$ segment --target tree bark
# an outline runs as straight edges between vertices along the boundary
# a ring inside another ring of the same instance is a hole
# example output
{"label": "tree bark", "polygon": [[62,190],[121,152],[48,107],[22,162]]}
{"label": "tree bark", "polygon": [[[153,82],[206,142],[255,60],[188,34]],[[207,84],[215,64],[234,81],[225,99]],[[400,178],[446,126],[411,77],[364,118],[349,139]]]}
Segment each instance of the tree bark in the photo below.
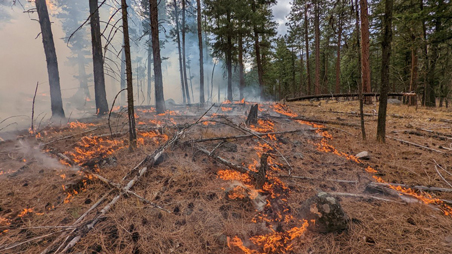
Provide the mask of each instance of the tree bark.
{"label": "tree bark", "polygon": [[305,4],[304,22],[305,34],[305,39],[306,55],[306,59],[307,77],[307,94],[310,95],[312,90],[311,85],[311,75],[310,71],[309,54],[309,43],[308,24],[308,19],[307,15],[308,11],[308,6],[309,5]]}
{"label": "tree bark", "polygon": [[102,48],[101,36],[100,25],[100,21],[98,7],[98,0],[89,0],[89,4],[91,16],[90,25],[91,25],[92,47],[93,61],[94,83],[96,110],[96,114],[99,116],[104,115],[108,113],[108,105],[106,97],[105,81],[104,68],[103,69],[104,62]]}
{"label": "tree bark", "polygon": [[150,0],[150,16],[151,30],[152,42],[154,66],[155,88],[156,114],[164,113],[166,110],[163,88],[162,72],[161,63],[160,47],[159,40],[158,7],[157,0]]}
{"label": "tree bark", "polygon": [[383,23],[384,30],[383,30],[382,53],[381,81],[381,87],[379,103],[378,119],[377,130],[377,141],[381,143],[385,142],[386,119],[387,111],[387,103],[389,88],[389,68],[391,51],[392,35],[392,20],[393,4],[393,0],[385,0],[385,11]]}
{"label": "tree bark", "polygon": [[300,96],[302,93],[304,80],[303,71],[303,52],[301,44],[300,47],[300,84],[299,90],[298,92]]}
{"label": "tree bark", "polygon": [[[261,90],[261,100],[263,100],[265,91],[263,76],[263,66],[261,58],[260,46],[259,41],[259,34],[257,26],[256,17],[255,15],[253,18],[253,22],[254,42],[255,54],[257,67],[258,71],[258,76],[259,86]],[[253,14],[256,15],[257,13],[256,1],[254,0],[253,0],[251,5]]]}
{"label": "tree bark", "polygon": [[315,12],[314,24],[315,30],[315,65],[316,63],[315,70],[315,93],[316,95],[320,93],[320,26],[319,1],[321,0],[315,0],[314,12]]}
{"label": "tree bark", "polygon": [[335,89],[335,93],[340,93],[340,71],[341,55],[340,57],[341,49],[342,30],[342,17],[340,14],[338,22],[338,35],[337,50],[336,69],[336,76]]}
{"label": "tree bark", "polygon": [[227,12],[227,24],[228,28],[227,37],[227,44],[226,61],[228,77],[227,83],[228,81],[227,90],[227,98],[230,102],[231,101],[233,100],[232,91],[232,35],[232,31],[231,12],[229,9]]}
{"label": "tree bark", "polygon": [[147,95],[148,105],[152,104],[151,103],[151,97],[152,79],[152,49],[151,42],[152,38],[150,34],[149,33],[148,50],[148,71],[147,69],[148,75],[148,80]]}
{"label": "tree bark", "polygon": [[180,76],[181,84],[183,99],[183,103],[186,104],[186,95],[184,79],[183,74],[183,66],[182,61],[181,44],[180,34],[179,21],[179,12],[177,2],[178,1],[174,0],[173,3],[175,11],[176,29],[176,35],[178,47],[179,60]]}
{"label": "tree bark", "polygon": [[[417,62],[417,60],[416,49],[414,46],[411,51],[411,70],[410,85],[409,92],[412,92],[417,90],[418,69]],[[410,105],[412,106],[417,104],[417,97],[412,97],[410,96],[408,100],[409,100],[408,105]]]}
{"label": "tree bark", "polygon": [[200,61],[199,59],[200,67],[200,104],[204,104],[205,103],[204,84],[204,77],[203,56],[203,43],[202,36],[201,15],[201,5],[200,0],[197,0],[197,19],[198,35],[199,51],[199,55]]}
{"label": "tree bark", "polygon": [[128,113],[129,131],[129,149],[133,149],[136,148],[137,142],[137,137],[135,124],[134,107],[133,89],[132,76],[132,67],[131,60],[130,43],[128,25],[128,20],[127,7],[126,0],[121,0],[122,15],[123,27],[124,45],[124,49],[126,61],[127,90]]}
{"label": "tree bark", "polygon": [[[361,19],[361,75],[363,91],[366,93],[371,92],[370,75],[370,58],[369,49],[370,45],[369,36],[369,30],[368,9],[367,0],[359,0],[360,5]],[[369,96],[365,101],[366,104],[371,104],[373,99]]]}
{"label": "tree bark", "polygon": [[[358,7],[359,9],[358,1],[360,0],[355,0],[355,7],[356,13],[355,11],[356,19],[355,27],[356,33],[356,44],[358,55],[358,76],[362,76],[362,68],[360,50],[360,27],[359,25],[360,21],[360,17]],[[359,77],[357,81],[358,85],[359,102],[360,106],[360,119],[362,138],[364,140],[366,140],[366,136],[365,127],[363,107],[364,102],[363,91],[362,81],[362,77],[360,77]]]}
{"label": "tree bark", "polygon": [[45,0],[36,0],[35,2],[37,11],[38,13],[42,36],[43,45],[46,58],[50,90],[51,104],[52,117],[59,117],[64,118],[65,114],[63,108],[60,85],[59,71],[58,66],[57,58],[49,16]]}
{"label": "tree bark", "polygon": [[186,22],[185,18],[186,8],[186,0],[182,0],[182,50],[183,70],[184,82],[185,86],[187,103],[191,103],[189,90],[188,88],[188,84],[186,62]]}
{"label": "tree bark", "polygon": [[[121,65],[120,82],[120,90],[125,89],[126,87],[126,70],[125,57],[125,53],[123,49],[121,56]],[[121,93],[121,103],[125,104],[126,100],[125,97],[125,93]],[[124,41],[122,46],[124,47]]]}
{"label": "tree bark", "polygon": [[239,94],[240,92],[239,100],[240,100],[244,99],[244,95],[243,92],[245,85],[244,73],[243,54],[243,41],[242,34],[243,33],[239,32],[239,37],[238,41],[239,45],[239,83]]}

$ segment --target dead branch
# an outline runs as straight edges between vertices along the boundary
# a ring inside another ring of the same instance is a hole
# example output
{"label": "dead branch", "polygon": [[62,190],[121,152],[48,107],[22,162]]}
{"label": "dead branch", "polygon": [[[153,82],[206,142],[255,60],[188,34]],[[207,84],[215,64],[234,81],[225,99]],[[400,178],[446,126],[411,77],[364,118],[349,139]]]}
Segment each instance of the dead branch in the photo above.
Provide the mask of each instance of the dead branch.
{"label": "dead branch", "polygon": [[120,93],[128,89],[125,88],[121,90],[116,94],[116,95],[114,99],[111,107],[109,112],[108,119],[108,124],[111,136],[113,138],[112,128],[111,127],[110,120],[112,111],[115,104],[116,100]]}
{"label": "dead branch", "polygon": [[452,138],[452,135],[450,134],[439,132],[431,130],[420,128],[416,128],[416,130],[418,130],[434,134],[441,136],[448,137]]}
{"label": "dead branch", "polygon": [[452,140],[452,138],[450,137],[442,136],[432,133],[429,132],[426,134],[416,131],[411,130],[407,130],[403,132],[405,133],[403,134],[407,134],[419,136],[425,136],[438,139],[441,140]]}
{"label": "dead branch", "polygon": [[400,142],[405,144],[410,145],[427,150],[432,151],[443,154],[445,153],[442,151],[431,148],[415,143],[407,141],[392,137],[388,136],[386,137]]}
{"label": "dead branch", "polygon": [[[188,141],[186,142],[199,143],[211,141],[226,140],[231,140],[244,139],[252,137],[255,137],[256,135],[260,136],[275,135],[287,134],[292,133],[302,132],[309,131],[314,131],[318,130],[314,128],[311,128],[307,129],[300,129],[289,131],[278,132],[260,133],[245,135],[234,136],[222,137],[211,138],[195,140]],[[213,122],[211,121],[205,121],[208,122]]]}
{"label": "dead branch", "polygon": [[37,82],[35,90],[33,99],[32,104],[32,108],[31,121],[31,125],[30,129],[33,134],[34,132],[34,115],[35,101],[38,88],[39,84],[39,82]]}
{"label": "dead branch", "polygon": [[373,182],[368,184],[371,186],[399,186],[405,188],[415,189],[421,191],[440,192],[452,192],[452,189],[446,188],[435,187],[421,186],[412,186],[404,184],[390,183],[377,183]]}
{"label": "dead branch", "polygon": [[9,246],[7,246],[2,249],[0,249],[0,251],[5,251],[22,245],[33,241],[42,239],[50,236],[56,233],[58,233],[62,231],[62,230],[54,232],[51,233],[36,237],[29,239],[23,242],[17,243],[15,243]]}
{"label": "dead branch", "polygon": [[332,192],[328,193],[334,196],[354,197],[369,199],[373,199],[387,202],[391,202],[401,204],[406,204],[406,202],[404,202],[388,199],[374,196],[362,194],[350,193]]}
{"label": "dead branch", "polygon": [[66,136],[53,140],[43,144],[43,146],[46,146],[50,144],[54,143],[58,141],[69,139],[74,137],[78,135],[81,135],[92,132],[100,128],[101,127],[97,127],[80,133],[78,133],[71,135]]}
{"label": "dead branch", "polygon": [[350,180],[332,179],[315,178],[302,176],[286,175],[280,175],[277,177],[288,178],[298,179],[305,180],[310,180],[327,181],[342,183],[357,184],[360,182],[358,181]]}
{"label": "dead branch", "polygon": [[219,122],[234,128],[243,132],[248,133],[256,137],[261,140],[267,144],[281,156],[288,166],[289,168],[289,175],[291,174],[292,170],[293,170],[291,165],[280,151],[269,142],[258,135],[263,133],[256,132],[247,128],[242,127],[238,125],[237,125],[227,118],[223,116],[222,118],[228,122]]}
{"label": "dead branch", "polygon": [[254,175],[255,173],[251,171],[247,168],[240,166],[228,161],[225,159],[221,157],[217,156],[205,149],[201,147],[195,146],[196,149],[201,152],[207,155],[212,158],[218,162],[227,166],[230,168],[235,170],[241,173],[245,173],[251,175],[249,176],[255,177]]}
{"label": "dead branch", "polygon": [[313,119],[301,117],[296,117],[292,118],[289,118],[293,120],[298,120],[315,123],[326,124],[330,124],[346,126],[351,127],[359,127],[359,125],[351,123],[336,122],[336,121],[323,120]]}
{"label": "dead branch", "polygon": [[452,173],[451,173],[445,169],[440,165],[436,162],[437,161],[433,159],[433,160],[436,165],[435,164],[435,169],[438,174],[445,183],[451,187],[452,187],[452,186],[442,175],[439,171],[438,168],[439,167],[443,170],[448,174],[452,176]]}
{"label": "dead branch", "polygon": [[99,220],[104,217],[107,212],[115,205],[124,194],[131,190],[132,187],[138,182],[141,177],[147,173],[148,169],[153,167],[156,162],[164,152],[166,148],[173,144],[184,134],[186,130],[199,123],[202,118],[214,106],[212,105],[196,122],[188,126],[179,132],[175,134],[173,138],[156,150],[153,154],[149,155],[125,176],[123,180],[127,179],[127,177],[136,172],[136,169],[139,169],[136,175],[122,188],[120,193],[101,210],[94,219],[86,223],[82,226],[77,229],[78,234],[66,245],[62,252],[65,252],[72,248],[76,243],[92,229],[93,229]]}

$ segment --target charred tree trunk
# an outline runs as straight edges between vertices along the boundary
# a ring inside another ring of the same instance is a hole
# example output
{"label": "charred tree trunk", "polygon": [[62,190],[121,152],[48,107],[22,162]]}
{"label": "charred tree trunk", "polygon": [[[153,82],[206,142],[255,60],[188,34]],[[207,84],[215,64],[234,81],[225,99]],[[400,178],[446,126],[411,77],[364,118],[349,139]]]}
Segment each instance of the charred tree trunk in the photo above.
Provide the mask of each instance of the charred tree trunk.
{"label": "charred tree trunk", "polygon": [[[414,46],[411,51],[411,70],[410,85],[409,92],[416,91],[417,91],[418,68],[417,61],[416,49]],[[408,100],[409,100],[407,104],[412,106],[417,104],[417,97],[414,97],[410,96]]]}
{"label": "charred tree trunk", "polygon": [[232,33],[231,11],[229,9],[227,12],[227,19],[228,25],[227,23],[228,28],[227,37],[227,44],[226,61],[228,77],[227,94],[227,98],[230,102],[231,101],[233,100],[232,91],[232,37],[231,33]]}
{"label": "charred tree trunk", "polygon": [[42,36],[43,45],[46,58],[50,90],[51,104],[52,117],[59,117],[64,118],[65,114],[63,108],[60,85],[59,71],[58,66],[57,58],[49,16],[45,0],[36,0],[35,2],[37,11],[38,13]]}
{"label": "charred tree trunk", "polygon": [[124,47],[125,56],[126,64],[127,90],[128,113],[129,131],[129,149],[133,149],[136,148],[137,138],[135,123],[134,108],[133,88],[132,77],[132,67],[131,60],[130,43],[128,25],[128,20],[127,7],[126,0],[121,0],[122,16],[123,25]]}
{"label": "charred tree trunk", "polygon": [[258,120],[258,104],[255,104],[251,106],[250,111],[247,118],[245,122],[246,125],[252,125],[257,124]]}
{"label": "charred tree trunk", "polygon": [[159,39],[158,6],[157,0],[150,0],[150,17],[151,29],[152,43],[153,53],[154,67],[155,87],[156,114],[165,113],[166,109],[163,90],[163,82],[162,75],[161,60]]}
{"label": "charred tree trunk", "polygon": [[147,97],[148,103],[150,106],[151,102],[151,99],[152,95],[151,91],[152,83],[152,50],[151,41],[152,39],[150,35],[149,34],[148,49],[148,70],[147,68],[148,76],[148,80],[147,93]]}
{"label": "charred tree trunk", "polygon": [[382,57],[381,80],[381,87],[379,103],[378,119],[377,130],[377,141],[383,143],[385,142],[386,119],[387,111],[387,103],[389,88],[389,68],[391,51],[392,35],[392,20],[393,4],[393,0],[385,0],[385,11],[383,23],[384,32],[383,36],[382,47]]}
{"label": "charred tree trunk", "polygon": [[315,16],[314,20],[315,34],[315,93],[316,95],[320,93],[320,26],[319,1],[321,0],[316,0],[314,4],[315,4],[314,8]]}
{"label": "charred tree trunk", "polygon": [[340,57],[341,49],[342,30],[342,17],[340,14],[338,23],[338,35],[337,50],[336,69],[336,76],[335,89],[335,93],[340,93],[340,71],[341,65],[340,67],[341,59],[341,55]]}
{"label": "charred tree trunk", "polygon": [[181,47],[180,31],[179,24],[179,13],[178,6],[176,0],[174,0],[173,3],[175,11],[176,29],[176,35],[178,48],[179,60],[180,76],[181,84],[183,99],[183,103],[186,104],[186,94],[184,81],[183,70],[182,58]]}
{"label": "charred tree trunk", "polygon": [[300,85],[299,90],[298,92],[300,96],[302,93],[303,87],[304,87],[303,85],[304,81],[303,83],[304,78],[303,73],[303,55],[302,50],[303,52],[301,45],[300,48]]}
{"label": "charred tree trunk", "polygon": [[[361,72],[362,78],[361,76],[362,82],[363,92],[367,93],[371,92],[370,75],[370,58],[369,49],[370,45],[369,36],[369,30],[368,9],[367,0],[359,0],[360,5],[361,17]],[[372,97],[367,97],[365,101],[366,104],[372,104]]]}
{"label": "charred tree trunk", "polygon": [[[126,70],[125,57],[125,53],[123,49],[121,56],[121,65],[120,82],[120,90],[125,89],[126,87]],[[125,104],[126,100],[125,97],[125,93],[121,93],[121,103]],[[124,42],[122,46],[124,47]]]}
{"label": "charred tree trunk", "polygon": [[[262,101],[264,98],[264,93],[265,91],[263,75],[263,66],[261,56],[259,40],[259,33],[256,20],[255,21],[256,17],[253,17],[253,22],[254,42],[255,54],[258,72],[258,76],[259,86],[261,90],[261,94],[260,96]],[[256,2],[257,1],[253,0],[251,6],[253,14],[255,14],[256,16],[257,11]]]}
{"label": "charred tree trunk", "polygon": [[306,60],[307,78],[307,94],[310,95],[312,90],[311,85],[311,75],[310,71],[309,54],[309,43],[308,24],[308,19],[307,15],[308,11],[308,6],[309,5],[305,4],[304,22],[305,34],[305,38],[306,56]]}
{"label": "charred tree trunk", "polygon": [[201,5],[200,0],[197,0],[197,19],[198,35],[199,51],[199,55],[200,61],[199,59],[200,67],[200,104],[204,104],[205,102],[204,87],[204,76],[203,57],[203,44],[202,35],[201,16]]}
{"label": "charred tree trunk", "polygon": [[182,29],[181,27],[182,35],[182,51],[183,69],[184,83],[185,87],[185,91],[187,102],[187,103],[191,103],[189,90],[188,87],[187,71],[186,62],[186,22],[185,18],[186,10],[186,0],[182,0]]}
{"label": "charred tree trunk", "polygon": [[359,27],[360,21],[359,8],[358,1],[360,0],[355,0],[355,7],[356,13],[355,11],[356,19],[355,27],[356,33],[356,46],[358,54],[358,65],[357,63],[358,69],[358,75],[360,76],[357,81],[358,83],[359,105],[360,103],[360,119],[362,138],[364,140],[366,140],[366,135],[365,128],[363,104],[364,104],[363,88],[362,83],[362,70],[360,48],[360,25]]}
{"label": "charred tree trunk", "polygon": [[244,73],[243,54],[243,41],[242,34],[243,33],[239,32],[239,37],[238,41],[239,45],[238,44],[239,50],[239,60],[238,58],[239,64],[239,94],[240,92],[239,100],[245,99],[244,98],[244,96],[243,92],[245,85]]}
{"label": "charred tree trunk", "polygon": [[99,116],[104,115],[108,113],[108,105],[106,97],[105,81],[104,68],[103,69],[104,62],[102,48],[101,36],[100,25],[100,21],[98,7],[98,0],[89,0],[89,5],[91,16],[90,24],[91,28],[92,46],[93,62],[94,84],[96,109],[96,113]]}

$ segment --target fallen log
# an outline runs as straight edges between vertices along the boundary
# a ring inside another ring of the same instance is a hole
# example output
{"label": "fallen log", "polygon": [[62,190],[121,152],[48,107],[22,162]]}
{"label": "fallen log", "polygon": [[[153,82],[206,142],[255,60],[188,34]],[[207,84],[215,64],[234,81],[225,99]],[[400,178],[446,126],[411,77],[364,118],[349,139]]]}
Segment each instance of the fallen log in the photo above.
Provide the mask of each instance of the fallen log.
{"label": "fallen log", "polygon": [[433,133],[427,132],[429,133],[422,133],[418,131],[411,130],[407,130],[403,132],[405,133],[404,134],[414,135],[419,136],[426,136],[431,138],[435,138],[443,141],[446,140],[452,140],[452,137],[441,136]]}
{"label": "fallen log", "polygon": [[[360,95],[357,93],[343,93],[339,94],[329,94],[311,95],[296,97],[292,98],[288,98],[285,100],[289,102],[294,101],[298,101],[314,99],[319,99],[328,98],[332,99],[346,97],[357,97]],[[411,93],[388,93],[388,96],[414,96],[417,94]],[[377,97],[381,95],[378,93],[363,93],[362,95],[365,97]]]}
{"label": "fallen log", "polygon": [[383,198],[375,196],[362,194],[352,193],[331,192],[330,192],[329,193],[329,194],[334,196],[353,197],[369,199],[373,199],[387,202],[391,202],[401,204],[406,204],[406,202],[403,202],[390,199]]}
{"label": "fallen log", "polygon": [[425,186],[418,186],[420,185],[412,186],[404,184],[392,183],[377,183],[373,182],[368,184],[371,186],[401,186],[399,187],[414,189],[422,191],[437,192],[452,192],[452,189],[448,188],[433,187]]}
{"label": "fallen log", "polygon": [[452,134],[449,134],[435,131],[421,128],[416,128],[416,130],[426,131],[424,132],[426,132],[435,134],[441,136],[448,137],[452,138]]}

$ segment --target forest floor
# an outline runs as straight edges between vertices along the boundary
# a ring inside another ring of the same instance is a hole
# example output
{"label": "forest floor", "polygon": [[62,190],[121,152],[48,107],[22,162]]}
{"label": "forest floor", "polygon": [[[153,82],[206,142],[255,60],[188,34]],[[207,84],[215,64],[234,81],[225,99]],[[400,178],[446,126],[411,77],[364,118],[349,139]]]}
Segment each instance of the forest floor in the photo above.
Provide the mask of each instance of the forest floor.
{"label": "forest floor", "polygon": [[[64,249],[76,253],[450,253],[452,244],[452,186],[451,156],[452,152],[452,112],[447,109],[432,109],[409,107],[405,105],[389,105],[386,145],[375,142],[377,105],[365,105],[367,141],[361,140],[357,101],[292,102],[286,105],[265,103],[259,105],[259,122],[251,126],[244,125],[251,103],[224,104],[211,109],[198,124],[192,126],[208,108],[176,107],[164,114],[156,115],[152,108],[137,108],[138,148],[131,152],[128,148],[127,115],[121,111],[111,115],[112,136],[106,118],[88,118],[74,122],[45,127],[32,134],[26,132],[18,133],[16,138],[0,142],[0,253],[56,253]],[[308,228],[315,222],[304,220],[301,209],[305,201],[321,191],[326,192],[337,198],[350,219],[346,231],[318,234]],[[265,184],[258,186],[252,176],[259,170],[263,153],[269,155]],[[369,151],[370,160],[360,160],[353,156],[363,151]],[[218,157],[233,164],[228,166],[220,162]],[[124,189],[131,185],[132,192],[124,193]],[[163,154],[154,152],[165,147]]]}

